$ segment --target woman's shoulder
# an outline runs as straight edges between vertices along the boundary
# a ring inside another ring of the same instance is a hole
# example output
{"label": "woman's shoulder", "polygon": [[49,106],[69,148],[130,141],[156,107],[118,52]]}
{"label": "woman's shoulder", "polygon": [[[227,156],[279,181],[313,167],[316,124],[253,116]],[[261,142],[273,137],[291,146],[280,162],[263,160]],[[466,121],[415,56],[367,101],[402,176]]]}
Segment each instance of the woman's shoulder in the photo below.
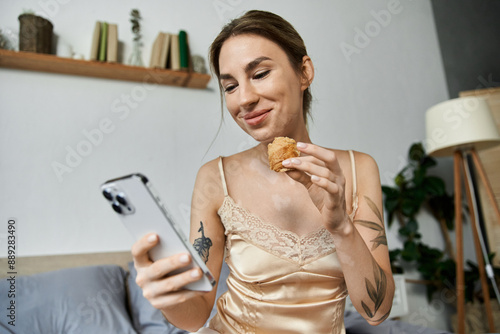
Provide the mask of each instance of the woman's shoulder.
{"label": "woman's shoulder", "polygon": [[243,152],[237,153],[232,155],[226,156],[219,156],[203,164],[199,169],[198,173],[203,175],[209,173],[207,174],[219,173],[223,170],[229,165],[233,164],[244,159],[244,155],[242,155]]}
{"label": "woman's shoulder", "polygon": [[212,207],[216,210],[220,205],[224,196],[223,184],[220,171],[218,166],[220,158],[218,157],[203,164],[199,169],[196,178],[193,194],[193,203],[212,203],[211,207]]}
{"label": "woman's shoulder", "polygon": [[221,182],[219,163],[220,157],[211,160],[203,164],[199,169],[197,173],[195,187],[195,191],[197,187],[205,188],[207,183],[214,184],[220,184]]}
{"label": "woman's shoulder", "polygon": [[353,150],[329,149],[334,152],[343,170],[350,170],[354,167],[358,176],[368,175],[371,177],[378,176],[379,172],[378,166],[376,161],[370,154],[359,151]]}
{"label": "woman's shoulder", "polygon": [[[374,157],[367,153],[352,150],[354,160],[356,177],[358,185],[361,190],[366,187],[370,188],[374,187],[378,189],[380,186],[380,174],[379,170],[378,165]],[[349,150],[343,151],[343,153],[346,157],[346,158],[350,160],[350,155]],[[350,161],[346,163],[352,166],[352,162]]]}
{"label": "woman's shoulder", "polygon": [[375,160],[370,154],[358,151],[352,150],[344,150],[345,154],[349,155],[349,151],[352,151],[354,159],[357,165],[360,164],[358,165],[374,168],[372,167],[376,167],[377,164]]}
{"label": "woman's shoulder", "polygon": [[[331,151],[334,152],[339,162],[350,163],[354,160],[356,167],[359,166],[373,167],[377,165],[375,160],[370,154],[355,150],[347,150],[341,149],[327,148]],[[352,151],[352,156],[350,155]]]}
{"label": "woman's shoulder", "polygon": [[250,149],[232,154],[232,155],[225,156],[221,156],[215,159],[215,161],[217,161],[222,160],[222,164],[225,172],[227,168],[232,169],[233,169],[238,165],[240,166],[246,163],[255,158],[255,147]]}

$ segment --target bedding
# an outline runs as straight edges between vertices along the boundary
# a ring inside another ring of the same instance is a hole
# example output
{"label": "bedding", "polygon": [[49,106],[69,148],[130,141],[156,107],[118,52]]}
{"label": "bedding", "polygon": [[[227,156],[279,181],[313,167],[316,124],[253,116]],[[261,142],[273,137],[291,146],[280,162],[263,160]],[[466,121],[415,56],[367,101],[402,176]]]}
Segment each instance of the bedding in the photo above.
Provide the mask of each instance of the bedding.
{"label": "bedding", "polygon": [[[128,271],[117,265],[97,265],[58,270],[26,276],[17,276],[15,280],[16,298],[6,298],[11,287],[7,277],[0,280],[0,309],[7,310],[11,300],[15,300],[15,327],[9,324],[10,319],[4,313],[0,318],[0,333],[33,334],[78,334],[83,333],[108,334],[112,333],[129,334],[182,334],[187,332],[177,328],[164,319],[160,311],[151,306],[143,296],[142,291],[135,282],[136,272],[132,262],[128,264]],[[346,311],[345,316],[346,334],[407,334],[435,334],[448,332],[414,326],[400,321],[388,320],[376,327],[371,326],[356,312]],[[228,274],[228,267],[224,264],[221,274],[221,282],[218,287],[217,298],[228,289],[224,279]],[[216,313],[214,307],[211,317]]]}
{"label": "bedding", "polygon": [[29,276],[18,276],[15,280],[15,298],[7,298],[11,283],[6,279],[2,279],[0,286],[0,309],[6,310],[9,306],[11,300],[15,300],[15,327],[8,323],[11,319],[2,314],[0,318],[0,333],[76,333],[114,333],[133,334],[137,333],[132,325],[126,305],[127,295],[124,282],[127,274],[123,268],[113,265],[104,265],[66,269]]}

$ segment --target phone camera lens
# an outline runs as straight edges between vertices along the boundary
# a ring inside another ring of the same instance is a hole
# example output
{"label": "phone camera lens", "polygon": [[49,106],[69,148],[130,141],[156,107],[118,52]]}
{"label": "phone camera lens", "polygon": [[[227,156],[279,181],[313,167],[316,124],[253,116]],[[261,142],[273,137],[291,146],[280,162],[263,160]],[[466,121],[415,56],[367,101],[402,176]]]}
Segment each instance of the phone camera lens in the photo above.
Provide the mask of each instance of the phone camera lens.
{"label": "phone camera lens", "polygon": [[125,195],[123,193],[119,193],[116,197],[116,200],[121,204],[126,206],[127,204],[127,200],[126,202]]}
{"label": "phone camera lens", "polygon": [[107,199],[111,201],[112,199],[113,201],[113,196],[111,190],[109,189],[104,189],[102,193],[103,193],[103,196]]}
{"label": "phone camera lens", "polygon": [[122,209],[120,204],[116,202],[113,202],[112,206],[113,210],[119,214],[122,214]]}

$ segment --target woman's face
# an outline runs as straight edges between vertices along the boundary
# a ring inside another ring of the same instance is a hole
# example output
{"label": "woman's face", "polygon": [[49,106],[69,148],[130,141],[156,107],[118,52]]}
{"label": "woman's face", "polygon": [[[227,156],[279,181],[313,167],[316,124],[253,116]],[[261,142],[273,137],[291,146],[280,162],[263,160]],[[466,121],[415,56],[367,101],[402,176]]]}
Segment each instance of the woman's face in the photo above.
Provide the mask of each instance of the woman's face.
{"label": "woman's face", "polygon": [[308,87],[310,81],[302,79],[293,69],[286,54],[277,44],[261,36],[247,34],[232,37],[225,41],[221,49],[219,60],[221,84],[223,88],[227,107],[234,120],[241,128],[259,142],[269,143],[277,136],[288,136],[299,140],[306,127],[302,112],[303,91]]}

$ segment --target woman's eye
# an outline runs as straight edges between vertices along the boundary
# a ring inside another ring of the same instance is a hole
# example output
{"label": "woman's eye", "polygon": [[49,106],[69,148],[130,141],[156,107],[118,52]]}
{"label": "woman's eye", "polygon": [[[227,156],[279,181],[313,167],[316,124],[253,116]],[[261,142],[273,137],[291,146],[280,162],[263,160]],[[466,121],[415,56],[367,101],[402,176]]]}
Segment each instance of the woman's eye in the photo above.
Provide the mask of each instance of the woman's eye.
{"label": "woman's eye", "polygon": [[232,91],[236,88],[236,85],[228,85],[224,87],[224,92],[228,93]]}
{"label": "woman's eye", "polygon": [[269,74],[270,70],[264,70],[266,71],[259,72],[254,75],[254,79],[261,79],[265,77]]}

